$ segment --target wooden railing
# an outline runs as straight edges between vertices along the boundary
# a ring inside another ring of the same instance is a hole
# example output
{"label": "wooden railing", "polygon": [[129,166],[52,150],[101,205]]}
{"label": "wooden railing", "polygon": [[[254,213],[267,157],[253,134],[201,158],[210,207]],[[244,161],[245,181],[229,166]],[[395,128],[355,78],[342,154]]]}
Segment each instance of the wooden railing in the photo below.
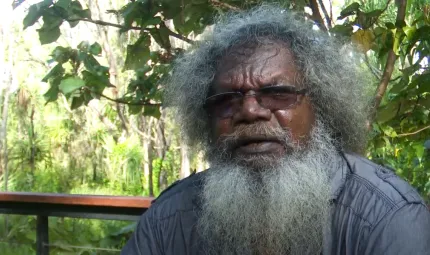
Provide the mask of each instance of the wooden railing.
{"label": "wooden railing", "polygon": [[59,194],[37,193],[9,192],[0,192],[0,214],[36,215],[37,219],[36,236],[36,255],[49,255],[48,217],[60,217],[83,218],[96,219],[137,221],[140,215],[146,211],[149,207],[153,198],[145,197],[109,196],[89,195],[77,195]]}

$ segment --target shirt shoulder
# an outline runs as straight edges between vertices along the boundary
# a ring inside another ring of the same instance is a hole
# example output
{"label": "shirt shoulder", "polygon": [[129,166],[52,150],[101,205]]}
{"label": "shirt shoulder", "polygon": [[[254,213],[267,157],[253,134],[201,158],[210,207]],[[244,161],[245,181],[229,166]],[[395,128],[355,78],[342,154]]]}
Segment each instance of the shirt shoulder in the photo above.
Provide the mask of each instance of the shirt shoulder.
{"label": "shirt shoulder", "polygon": [[151,207],[149,209],[153,218],[158,220],[168,218],[174,214],[179,211],[183,212],[193,210],[199,206],[199,195],[203,185],[203,178],[205,175],[205,171],[198,173],[193,173],[188,177],[177,181],[172,184],[162,192],[160,194],[157,198],[153,200]]}
{"label": "shirt shoulder", "polygon": [[408,204],[424,204],[423,200],[415,189],[405,181],[395,174],[394,170],[376,164],[365,158],[355,155],[345,154],[345,159],[348,166],[349,170],[346,174],[343,191],[340,197],[340,203],[352,209],[359,216],[372,225],[376,224],[379,221],[388,213],[399,209]]}

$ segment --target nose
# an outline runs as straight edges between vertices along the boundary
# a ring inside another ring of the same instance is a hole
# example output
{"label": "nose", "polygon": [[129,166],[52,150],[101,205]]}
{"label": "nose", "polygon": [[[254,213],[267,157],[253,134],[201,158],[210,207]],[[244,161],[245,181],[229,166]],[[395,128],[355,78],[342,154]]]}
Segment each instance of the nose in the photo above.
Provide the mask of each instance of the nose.
{"label": "nose", "polygon": [[255,96],[256,95],[245,95],[243,98],[242,106],[238,112],[233,116],[233,122],[236,123],[252,123],[258,121],[270,120],[271,118],[271,110],[262,107]]}

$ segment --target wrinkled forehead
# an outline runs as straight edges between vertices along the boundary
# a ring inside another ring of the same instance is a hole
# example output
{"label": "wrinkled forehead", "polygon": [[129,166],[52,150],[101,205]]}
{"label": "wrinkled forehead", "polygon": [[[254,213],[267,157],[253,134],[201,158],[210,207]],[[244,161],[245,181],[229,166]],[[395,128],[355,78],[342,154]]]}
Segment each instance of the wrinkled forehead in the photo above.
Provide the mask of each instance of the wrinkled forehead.
{"label": "wrinkled forehead", "polygon": [[283,85],[301,86],[301,76],[293,55],[289,48],[285,43],[268,40],[235,46],[229,49],[217,62],[216,73],[211,90],[216,91],[243,90],[256,89],[263,86],[284,84]]}

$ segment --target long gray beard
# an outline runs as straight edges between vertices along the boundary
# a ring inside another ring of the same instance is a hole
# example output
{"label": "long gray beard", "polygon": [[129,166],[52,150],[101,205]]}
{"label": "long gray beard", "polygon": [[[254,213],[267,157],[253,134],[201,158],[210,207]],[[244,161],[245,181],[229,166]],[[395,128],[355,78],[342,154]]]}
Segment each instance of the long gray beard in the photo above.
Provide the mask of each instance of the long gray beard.
{"label": "long gray beard", "polygon": [[203,241],[206,254],[288,254],[292,255],[301,254],[321,254],[324,242],[323,237],[328,230],[328,222],[330,190],[330,176],[332,172],[331,166],[337,157],[337,152],[321,126],[314,128],[311,140],[305,151],[299,150],[290,154],[275,164],[270,164],[267,169],[262,169],[258,172],[250,170],[248,166],[244,166],[237,163],[228,163],[222,158],[211,157],[212,165],[206,178],[202,196],[202,213],[198,223],[198,230]]}

